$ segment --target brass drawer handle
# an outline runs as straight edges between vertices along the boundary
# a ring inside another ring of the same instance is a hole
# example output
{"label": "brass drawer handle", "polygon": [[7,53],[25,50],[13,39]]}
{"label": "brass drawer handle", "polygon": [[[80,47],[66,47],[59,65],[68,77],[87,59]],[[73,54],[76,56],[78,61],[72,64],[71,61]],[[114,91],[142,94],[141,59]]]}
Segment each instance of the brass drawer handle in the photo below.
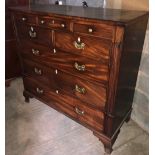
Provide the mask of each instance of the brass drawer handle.
{"label": "brass drawer handle", "polygon": [[52,20],[52,24],[55,24],[55,20]]}
{"label": "brass drawer handle", "polygon": [[86,69],[85,65],[79,65],[76,61],[74,64],[75,69],[77,69],[79,71],[85,71],[85,67]]}
{"label": "brass drawer handle", "polygon": [[26,21],[27,20],[24,16],[22,19],[22,21]]}
{"label": "brass drawer handle", "polygon": [[54,54],[57,53],[56,49],[53,49],[53,52]]}
{"label": "brass drawer handle", "polygon": [[77,85],[75,85],[75,88],[76,92],[80,93],[81,94],[85,94],[86,93],[86,89],[84,88],[82,88]]}
{"label": "brass drawer handle", "polygon": [[55,70],[55,74],[58,74],[58,70],[56,68]]}
{"label": "brass drawer handle", "polygon": [[38,88],[36,88],[36,92],[39,94],[43,94],[44,91],[42,89]]}
{"label": "brass drawer handle", "polygon": [[80,49],[84,50],[85,44],[83,43],[81,43],[81,41],[80,37],[78,37],[78,41],[74,41],[74,45],[76,49]]}
{"label": "brass drawer handle", "polygon": [[31,30],[29,32],[29,36],[32,38],[36,38],[36,32],[35,32],[33,27],[31,27]]}
{"label": "brass drawer handle", "polygon": [[93,31],[92,27],[91,29],[90,27],[88,30],[89,33],[92,33]]}
{"label": "brass drawer handle", "polygon": [[55,94],[59,94],[59,90],[54,91],[57,93]]}
{"label": "brass drawer handle", "polygon": [[46,22],[43,20],[41,20],[40,23],[43,24]]}
{"label": "brass drawer handle", "polygon": [[65,24],[61,24],[61,27],[64,28],[65,26]]}
{"label": "brass drawer handle", "polygon": [[39,75],[43,74],[42,73],[42,70],[37,68],[34,68],[34,72]]}
{"label": "brass drawer handle", "polygon": [[32,49],[32,54],[35,55],[39,55],[40,54],[39,50]]}
{"label": "brass drawer handle", "polygon": [[75,112],[80,115],[84,115],[86,113],[84,111],[80,110],[76,107],[75,108]]}
{"label": "brass drawer handle", "polygon": [[29,31],[29,36],[32,38],[36,38],[36,32]]}

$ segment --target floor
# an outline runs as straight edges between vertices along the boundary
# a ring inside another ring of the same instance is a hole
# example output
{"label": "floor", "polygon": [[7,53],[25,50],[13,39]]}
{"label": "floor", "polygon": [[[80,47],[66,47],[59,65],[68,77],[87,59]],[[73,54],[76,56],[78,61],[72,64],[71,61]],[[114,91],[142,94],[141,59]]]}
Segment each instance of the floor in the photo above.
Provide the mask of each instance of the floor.
{"label": "floor", "polygon": [[[93,136],[92,132],[79,124],[75,122],[35,99],[31,99],[29,104],[24,102],[24,97],[22,96],[23,86],[21,79],[17,79],[11,83],[11,87],[6,88],[6,155],[104,155],[104,148],[101,142],[94,136]],[[149,141],[148,134],[139,127],[131,120],[128,124],[124,124],[113,148],[114,150],[111,155],[149,155]]]}

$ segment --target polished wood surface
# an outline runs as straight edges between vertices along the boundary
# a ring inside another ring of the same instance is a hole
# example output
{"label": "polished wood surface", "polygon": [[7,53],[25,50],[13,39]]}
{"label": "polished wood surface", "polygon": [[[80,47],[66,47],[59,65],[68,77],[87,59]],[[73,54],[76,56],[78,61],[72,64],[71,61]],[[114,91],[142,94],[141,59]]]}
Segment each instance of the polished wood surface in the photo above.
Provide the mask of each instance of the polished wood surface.
{"label": "polished wood surface", "polygon": [[[103,40],[103,39],[90,36],[80,35],[82,34],[76,34],[61,32],[56,31],[55,34],[55,47],[61,50],[67,51],[68,52],[72,52],[73,54],[77,54],[85,56],[96,59],[101,60],[110,58],[109,57],[110,50],[111,48],[112,42],[107,40]],[[74,43],[76,42],[78,43],[78,39],[80,39],[80,43],[79,44],[85,44],[84,48],[82,49],[78,49],[75,45]]]}
{"label": "polished wood surface", "polygon": [[[52,68],[58,69],[65,72],[70,74],[75,75],[81,78],[86,79],[89,81],[97,82],[102,84],[106,84],[108,82],[109,74],[108,62],[106,60],[103,64],[103,62],[98,62],[91,59],[85,57],[79,56],[73,54],[69,54],[66,52],[60,51],[60,50],[55,53],[54,54],[52,49],[50,54],[49,52],[47,55],[40,55],[40,56],[32,54],[31,49],[30,52],[26,52],[22,54],[24,58],[31,59],[32,59],[37,62],[42,63],[42,64]],[[78,64],[80,66],[84,65],[85,66],[85,70],[83,71],[78,70],[75,66],[75,64]],[[66,59],[61,59],[64,58]]]}
{"label": "polished wood surface", "polygon": [[46,15],[63,16],[67,16],[67,18],[71,18],[74,19],[74,17],[78,17],[79,19],[84,18],[92,19],[97,20],[112,21],[119,22],[125,24],[133,20],[135,20],[141,16],[142,16],[148,13],[144,11],[134,11],[114,9],[108,9],[91,7],[85,8],[78,6],[73,6],[61,5],[63,6],[57,5],[32,5],[28,7],[15,7],[11,8],[13,9],[24,12],[31,13],[41,13]]}
{"label": "polished wood surface", "polygon": [[54,77],[55,70],[51,68],[46,67],[38,63],[36,63],[32,61],[25,59],[23,59],[23,69],[24,67],[23,73],[24,75],[34,77],[32,78],[37,79],[35,80],[45,84],[54,89],[56,89],[56,86],[55,81],[53,75]]}
{"label": "polished wood surface", "polygon": [[[25,96],[25,101],[29,103],[29,98],[35,97],[44,103],[57,110],[93,131],[94,135],[98,137],[105,146],[105,150],[110,153],[113,145],[117,137],[124,122],[129,120],[131,114],[133,97],[144,39],[148,17],[148,13],[144,12],[117,10],[101,9],[90,8],[86,9],[80,7],[64,6],[33,6],[29,8],[25,7],[19,7],[11,8],[16,37],[18,44],[18,49],[23,73],[24,89],[23,95]],[[81,10],[81,12],[76,14],[73,19],[74,10]],[[100,12],[102,16],[96,17]],[[93,15],[90,11],[95,11]],[[104,11],[104,16],[101,12]]]}
{"label": "polished wood surface", "polygon": [[[53,49],[47,46],[44,46],[35,42],[30,41],[32,40],[27,40],[23,39],[21,40],[20,41],[20,52],[25,56],[30,56],[28,57],[39,59],[46,56],[51,56],[49,55],[53,56],[54,54]],[[51,45],[50,45],[51,47],[53,46]]]}
{"label": "polished wood surface", "polygon": [[78,33],[82,33],[94,36],[102,37],[107,39],[112,40],[115,34],[114,35],[115,31],[115,27],[110,25],[105,24],[97,23],[94,22],[94,23],[86,21],[79,21],[74,23],[73,31]]}
{"label": "polished wood surface", "polygon": [[[68,115],[79,121],[83,124],[83,123],[89,126],[94,128],[98,131],[103,131],[104,112],[99,111],[87,106],[80,101],[71,97],[71,96],[65,93],[66,92],[59,91],[59,93],[57,93],[54,91],[53,91],[48,87],[37,82],[36,81],[35,79],[31,78],[24,77],[24,81],[25,89],[26,90],[30,92],[39,98],[40,98],[46,102],[49,106],[54,107],[67,115]],[[36,90],[39,89],[39,91]]]}
{"label": "polished wood surface", "polygon": [[[76,97],[81,100],[81,101],[86,102],[94,107],[99,107],[102,111],[104,107],[106,102],[106,88],[102,86],[98,85],[95,84],[87,81],[80,78],[75,77],[71,75],[65,74],[65,73],[58,70],[58,72],[56,76],[56,80],[59,88],[63,90],[67,93]],[[82,91],[83,90],[85,91]]]}
{"label": "polished wood surface", "polygon": [[113,130],[112,134],[115,131],[118,125],[124,118],[127,112],[129,112],[132,107],[133,100],[137,79],[137,78],[139,70],[139,64],[140,64],[143,47],[146,29],[147,29],[147,25],[148,17],[144,16],[136,22],[127,27],[124,36],[123,48],[122,57],[120,62],[120,66],[118,79],[118,83],[116,96],[115,101],[115,106],[113,103],[112,107],[116,110],[111,110],[112,114],[113,112],[117,117],[113,123],[112,130]]}
{"label": "polished wood surface", "polygon": [[38,24],[43,27],[49,27],[55,29],[59,29],[63,30],[63,31],[71,29],[70,28],[70,22],[65,20],[65,19],[58,18],[46,16],[42,16],[38,17]]}
{"label": "polished wood surface", "polygon": [[[21,40],[24,39],[29,40],[33,42],[39,43],[45,45],[50,46],[51,40],[51,31],[49,29],[39,28],[35,26],[31,26],[23,24],[17,24],[18,34],[18,35]],[[29,35],[32,34],[31,36]]]}
{"label": "polished wood surface", "polygon": [[[49,88],[53,90],[54,91],[58,90],[59,91],[63,91],[70,95],[71,95],[85,102],[93,107],[96,107],[101,109],[101,111],[104,107],[106,102],[106,88],[102,87],[102,86],[91,83],[86,80],[80,79],[82,78],[77,78],[71,75],[65,73],[57,69],[45,67],[44,66],[34,62],[27,60],[23,59],[24,73],[26,76],[30,76],[34,79],[49,86]],[[79,91],[82,89],[86,90],[84,92],[84,93]]]}
{"label": "polished wood surface", "polygon": [[23,13],[24,14],[18,13],[17,12],[15,18],[16,22],[23,24],[36,24],[37,20],[36,22],[36,16],[34,15],[25,14]]}

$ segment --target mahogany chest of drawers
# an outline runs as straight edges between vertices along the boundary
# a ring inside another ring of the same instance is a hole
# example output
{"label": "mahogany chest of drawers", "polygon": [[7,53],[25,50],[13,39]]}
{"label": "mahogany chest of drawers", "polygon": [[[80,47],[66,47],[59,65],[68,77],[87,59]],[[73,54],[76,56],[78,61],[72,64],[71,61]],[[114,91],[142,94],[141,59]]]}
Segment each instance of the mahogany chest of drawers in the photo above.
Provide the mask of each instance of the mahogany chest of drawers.
{"label": "mahogany chest of drawers", "polygon": [[148,17],[148,13],[144,12],[107,9],[99,8],[87,8],[68,6],[58,6],[37,5],[28,7],[16,7],[10,8],[12,12],[12,19],[18,44],[18,48],[22,69],[24,88],[23,94],[27,103],[30,97],[34,97],[46,104],[62,113],[93,131],[94,135],[98,137],[104,145],[106,152],[112,152],[112,146],[116,139],[121,127],[124,122],[129,120],[132,108],[132,103],[142,51]]}

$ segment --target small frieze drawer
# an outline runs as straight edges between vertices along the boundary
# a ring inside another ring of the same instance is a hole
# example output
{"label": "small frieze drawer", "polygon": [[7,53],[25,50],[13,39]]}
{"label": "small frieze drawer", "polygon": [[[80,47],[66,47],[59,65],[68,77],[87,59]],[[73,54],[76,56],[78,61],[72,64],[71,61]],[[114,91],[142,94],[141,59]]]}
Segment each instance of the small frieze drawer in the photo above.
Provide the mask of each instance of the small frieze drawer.
{"label": "small frieze drawer", "polygon": [[74,22],[73,31],[79,33],[83,33],[99,37],[103,37],[103,38],[112,40],[114,36],[115,31],[115,27],[113,26],[102,23],[85,22],[84,22],[80,21],[75,23]]}
{"label": "small frieze drawer", "polygon": [[37,15],[36,17],[36,15],[21,13],[18,13],[14,14],[15,21],[18,22],[25,24],[36,24]]}
{"label": "small frieze drawer", "polygon": [[50,17],[48,16],[49,17],[45,16],[39,16],[38,19],[38,25],[41,26],[46,27],[50,27],[54,29],[67,30],[69,30],[70,26],[68,25],[70,25],[69,21],[67,21],[63,19],[54,17]]}

